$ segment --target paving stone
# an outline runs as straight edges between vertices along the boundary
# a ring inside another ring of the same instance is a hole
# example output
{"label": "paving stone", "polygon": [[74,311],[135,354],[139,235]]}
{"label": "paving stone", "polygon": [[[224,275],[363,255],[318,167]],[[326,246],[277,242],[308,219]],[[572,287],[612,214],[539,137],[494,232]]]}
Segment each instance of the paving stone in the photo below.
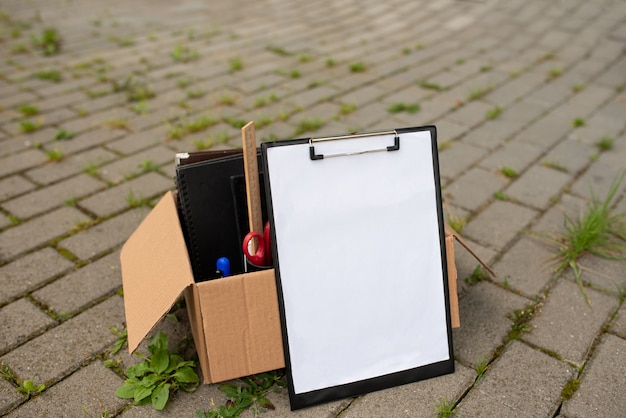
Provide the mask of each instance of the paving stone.
{"label": "paving stone", "polygon": [[468,416],[474,417],[481,416],[515,417],[524,416],[553,416],[561,402],[561,389],[570,379],[576,376],[575,371],[572,367],[555,359],[520,342],[514,341],[497,361],[491,365],[490,369],[457,407],[455,416],[461,417]]}
{"label": "paving stone", "polygon": [[9,411],[14,408],[22,402],[25,401],[25,397],[21,393],[17,391],[16,387],[4,379],[0,379],[0,414],[4,415]]}
{"label": "paving stone", "polygon": [[509,138],[519,130],[510,124],[496,120],[490,120],[470,132],[462,138],[463,142],[491,150],[495,149],[506,142],[508,138]]}
{"label": "paving stone", "polygon": [[392,415],[396,417],[432,417],[436,413],[435,406],[443,399],[450,401],[457,400],[473,383],[476,376],[475,371],[456,362],[454,374],[446,375],[423,381],[409,384],[386,390],[365,395],[351,404],[348,409],[343,411],[341,415],[347,418],[354,417],[388,417]]}
{"label": "paving stone", "polygon": [[590,157],[597,149],[587,144],[574,140],[567,139],[562,141],[546,155],[542,157],[542,162],[544,166],[551,167],[556,169],[574,174],[578,173],[590,163]]}
{"label": "paving stone", "polygon": [[98,166],[114,159],[118,157],[113,153],[102,148],[98,147],[77,154],[71,155],[54,164],[48,164],[38,168],[26,172],[27,177],[41,184],[48,184],[53,183],[65,178],[82,172],[93,166]]}
{"label": "paving stone", "polygon": [[1,204],[3,208],[19,218],[28,218],[54,208],[71,199],[78,199],[105,187],[104,183],[86,174],[80,175],[44,188],[38,190]]}
{"label": "paving stone", "polygon": [[444,196],[456,205],[471,211],[477,209],[491,198],[495,192],[503,188],[507,184],[507,180],[503,177],[494,174],[479,168],[472,168],[443,190]]}
{"label": "paving stone", "polygon": [[23,177],[18,175],[14,175],[0,180],[0,201],[5,200],[33,189],[36,186],[31,182],[30,182]]}
{"label": "paving stone", "polygon": [[137,208],[117,216],[74,235],[60,242],[60,246],[67,249],[81,259],[86,260],[92,257],[112,249],[124,242],[145,217],[149,211],[147,208]]}
{"label": "paving stone", "polygon": [[161,175],[151,172],[124,183],[95,194],[81,201],[80,206],[86,208],[100,217],[104,217],[120,211],[130,206],[128,199],[132,195],[137,200],[153,197],[161,194],[173,188],[173,181]]}
{"label": "paving stone", "polygon": [[444,118],[435,122],[434,124],[437,128],[437,140],[439,144],[454,140],[456,139],[467,131],[466,127],[458,123],[449,120]]}
{"label": "paving stone", "polygon": [[120,328],[124,319],[123,299],[116,295],[41,335],[31,340],[0,358],[2,362],[10,367],[20,379],[31,379],[36,376],[37,381],[46,382],[47,386],[62,379],[72,373],[95,356],[102,352],[117,339],[108,329],[113,326]]}
{"label": "paving stone", "polygon": [[501,249],[512,239],[516,236],[518,232],[524,229],[536,215],[535,211],[510,202],[500,201],[495,201],[468,224],[463,231],[464,235],[476,241],[485,245],[490,245],[494,248]]}
{"label": "paving stone", "polygon": [[[465,171],[487,154],[487,151],[481,148],[466,144],[463,142],[453,142],[449,148],[445,148],[439,152],[439,165],[442,177],[446,177],[451,179],[455,178],[460,174]],[[443,142],[439,142],[440,146]]]}
{"label": "paving stone", "polygon": [[109,416],[118,412],[127,405],[128,401],[115,396],[115,391],[124,381],[111,370],[104,367],[101,361],[98,360],[86,367],[79,370],[64,380],[49,388],[30,402],[11,412],[7,417],[55,416],[59,417],[70,416]]}
{"label": "paving stone", "polygon": [[495,170],[499,171],[502,167],[507,166],[514,169],[519,173],[525,170],[541,155],[542,149],[533,145],[511,141],[505,144],[480,162],[480,166],[491,170]]}
{"label": "paving stone", "polygon": [[582,364],[593,341],[618,305],[617,299],[588,288],[584,289],[591,302],[591,307],[587,304],[577,285],[569,280],[560,280],[550,293],[540,312],[532,321],[533,331],[523,336],[524,340],[558,354],[565,360],[578,364]]}
{"label": "paving stone", "polygon": [[0,333],[4,336],[0,344],[0,353],[4,353],[24,342],[34,335],[41,332],[54,323],[50,317],[34,306],[31,302],[26,299],[22,298],[0,309]]}
{"label": "paving stone", "polygon": [[141,166],[147,162],[151,162],[156,167],[167,163],[174,164],[174,159],[175,155],[172,150],[163,146],[157,146],[144,151],[144,152],[130,156],[126,158],[121,158],[110,164],[100,167],[98,171],[101,177],[113,183],[119,183],[129,177],[138,175],[146,170]]}
{"label": "paving stone", "polygon": [[[619,297],[620,294],[626,290],[626,262],[619,260],[613,260],[604,258],[591,254],[586,253],[581,256],[578,261],[583,268],[582,276],[583,280],[586,284],[590,284],[593,288],[601,290],[609,294]],[[566,277],[574,279],[572,272],[568,270]]]}
{"label": "paving stone", "polygon": [[[34,298],[55,312],[62,315],[73,314],[77,311],[82,309],[94,301],[110,294],[122,286],[119,262],[119,252],[114,252],[67,275],[33,293]],[[71,298],[66,297],[71,294]]]}
{"label": "paving stone", "polygon": [[552,277],[551,271],[554,266],[550,264],[550,259],[556,252],[537,238],[527,237],[523,237],[513,245],[493,267],[498,274],[497,281],[517,291],[530,298],[534,297],[540,293],[550,281]]}
{"label": "paving stone", "polygon": [[54,277],[70,269],[74,265],[70,261],[60,255],[51,248],[45,248],[39,251],[29,254],[10,263],[0,267],[0,275],[3,279],[3,284],[0,288],[0,305],[28,291],[34,290],[42,284]]}
{"label": "paving stone", "polygon": [[124,136],[124,133],[118,129],[102,128],[98,128],[78,133],[69,141],[59,141],[55,142],[54,147],[62,151],[63,155],[67,155],[86,150]]}
{"label": "paving stone", "polygon": [[626,398],[621,395],[626,385],[626,341],[610,334],[605,334],[602,341],[596,349],[594,355],[585,368],[579,388],[570,400],[564,403],[561,413],[570,418],[597,416],[609,417],[622,415],[626,405]]}
{"label": "paving stone", "polygon": [[[594,197],[599,201],[603,201],[607,196],[613,182],[622,172],[624,168],[616,168],[600,161],[595,161],[586,172],[575,181],[571,188],[571,192],[587,199]],[[626,188],[626,182],[622,182],[618,190],[618,195],[622,193]]]}
{"label": "paving stone", "polygon": [[484,360],[490,360],[496,349],[504,343],[512,326],[512,322],[506,315],[518,309],[524,308],[530,301],[509,291],[487,282],[480,282],[468,288],[459,301],[461,327],[453,330],[453,337],[455,357],[466,364],[475,365]]}
{"label": "paving stone", "polygon": [[540,166],[533,166],[518,178],[507,188],[506,192],[509,197],[523,203],[540,209],[544,209],[548,207],[554,199],[557,199],[561,191],[572,179],[570,175],[548,168]]}
{"label": "paving stone", "polygon": [[37,165],[43,164],[46,160],[45,154],[38,150],[32,149],[0,159],[0,177],[2,177],[10,174],[22,172]]}
{"label": "paving stone", "polygon": [[65,233],[78,223],[84,222],[90,219],[81,212],[72,207],[62,207],[42,216],[8,229],[0,233],[0,260],[5,261],[21,253],[35,248],[42,245],[48,241]]}
{"label": "paving stone", "polygon": [[453,121],[469,127],[473,127],[486,120],[486,114],[488,110],[492,108],[492,106],[481,101],[472,101],[454,112],[450,113],[447,118]]}
{"label": "paving stone", "polygon": [[622,305],[616,316],[612,322],[610,330],[615,333],[619,336],[626,339],[626,305],[622,304]]}

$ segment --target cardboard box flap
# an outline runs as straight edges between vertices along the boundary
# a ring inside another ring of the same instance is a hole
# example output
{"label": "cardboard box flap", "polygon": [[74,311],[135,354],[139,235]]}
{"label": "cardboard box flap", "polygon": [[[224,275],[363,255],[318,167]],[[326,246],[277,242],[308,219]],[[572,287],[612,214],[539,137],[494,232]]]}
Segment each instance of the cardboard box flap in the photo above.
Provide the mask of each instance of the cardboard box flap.
{"label": "cardboard box flap", "polygon": [[455,231],[447,224],[444,224],[445,228],[445,234],[448,236],[453,236],[456,240],[458,242],[480,263],[492,276],[492,277],[496,277],[496,272],[484,261],[474,252],[466,241]]}
{"label": "cardboard box flap", "polygon": [[186,287],[194,282],[188,255],[178,216],[175,198],[172,192],[168,192],[147,216],[123,246],[120,257],[124,294],[124,299],[128,336],[129,351],[133,352],[150,331],[169,310]]}

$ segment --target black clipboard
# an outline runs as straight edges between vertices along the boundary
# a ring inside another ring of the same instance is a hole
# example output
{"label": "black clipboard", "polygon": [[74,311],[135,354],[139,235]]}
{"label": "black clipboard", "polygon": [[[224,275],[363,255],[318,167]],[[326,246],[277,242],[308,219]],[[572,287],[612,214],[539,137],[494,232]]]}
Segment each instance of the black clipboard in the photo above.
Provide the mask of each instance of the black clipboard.
{"label": "black clipboard", "polygon": [[428,126],[390,131],[284,141],[261,144],[269,213],[289,395],[292,410],[453,372],[454,366],[447,279],[444,229],[435,126]]}

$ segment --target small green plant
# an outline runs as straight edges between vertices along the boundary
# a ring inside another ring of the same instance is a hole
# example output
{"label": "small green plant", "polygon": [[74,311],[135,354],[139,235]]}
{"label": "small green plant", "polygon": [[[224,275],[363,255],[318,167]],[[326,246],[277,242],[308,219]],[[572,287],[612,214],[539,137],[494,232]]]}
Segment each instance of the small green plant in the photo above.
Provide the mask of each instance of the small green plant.
{"label": "small green plant", "polygon": [[509,166],[505,165],[500,168],[500,171],[505,177],[509,178],[513,178],[517,177],[518,173],[515,169]]}
{"label": "small green plant", "polygon": [[1,362],[0,363],[0,378],[6,381],[13,383],[17,385],[18,383],[17,384],[18,379],[14,373],[10,368],[10,367]]}
{"label": "small green plant", "polygon": [[39,113],[39,109],[37,106],[28,104],[23,104],[25,105],[20,106],[19,111],[25,116],[34,116],[38,114]]}
{"label": "small green plant", "polygon": [[442,151],[449,148],[453,145],[452,141],[443,141],[438,143],[438,151]]}
{"label": "small green plant", "polygon": [[243,69],[243,63],[241,59],[239,58],[234,58],[229,61],[229,67],[231,72],[239,71]]}
{"label": "small green plant", "polygon": [[586,125],[585,119],[580,117],[576,117],[572,122],[572,126],[576,127],[574,128],[582,127]]}
{"label": "small green plant", "polygon": [[329,57],[326,61],[326,67],[331,68],[335,66],[336,65],[336,61],[334,59],[330,58]]}
{"label": "small green plant", "polygon": [[444,91],[444,88],[440,85],[436,83],[430,82],[426,80],[422,80],[417,84],[421,87],[425,89],[434,90],[439,92]]}
{"label": "small green plant", "polygon": [[17,225],[21,223],[21,219],[11,214],[9,214],[8,217],[9,220],[12,225]]}
{"label": "small green plant", "polygon": [[295,131],[295,135],[299,135],[306,132],[311,132],[316,131],[322,127],[324,123],[321,119],[317,118],[303,118],[299,123]]}
{"label": "small green plant", "polygon": [[240,129],[244,126],[245,126],[247,122],[245,120],[232,117],[226,117],[228,118],[224,118],[224,121],[231,126],[236,129]]}
{"label": "small green plant", "polygon": [[126,195],[126,200],[130,208],[134,208],[142,206],[148,205],[149,201],[149,200],[145,198],[140,194],[137,197],[132,190]]}
{"label": "small green plant", "polygon": [[234,97],[230,94],[226,92],[225,92],[220,95],[220,96],[217,101],[217,104],[224,106],[230,106],[234,105],[236,101]]}
{"label": "small green plant", "polygon": [[295,69],[289,72],[289,77],[293,78],[294,79],[299,78],[301,75],[300,71]]}
{"label": "small green plant", "polygon": [[530,322],[533,318],[539,306],[538,304],[532,305],[532,304],[522,309],[515,310],[509,317],[513,323],[509,332],[508,340],[518,340],[522,335],[531,331],[532,329]]}
{"label": "small green plant", "polygon": [[133,104],[130,108],[135,114],[140,115],[147,114],[148,112],[148,105],[146,101],[140,101],[140,102]]}
{"label": "small green plant", "polygon": [[70,131],[64,129],[60,129],[55,133],[54,140],[58,141],[63,140],[69,140],[73,138],[75,134]]}
{"label": "small green plant", "polygon": [[481,66],[480,69],[481,72],[488,72],[492,70],[492,67],[488,65],[483,65],[485,66]]}
{"label": "small green plant", "polygon": [[600,151],[608,151],[612,149],[613,147],[614,141],[612,137],[608,136],[603,136],[596,144]]}
{"label": "small green plant", "polygon": [[390,113],[394,113],[405,112],[412,114],[415,114],[421,110],[421,108],[419,104],[394,103],[386,110]]}
{"label": "small green plant", "polygon": [[159,168],[159,166],[149,159],[147,159],[143,161],[137,166],[144,172],[148,172],[157,171]]}
{"label": "small green plant", "polygon": [[478,100],[487,94],[492,90],[492,86],[480,86],[470,90],[467,99],[470,101]]}
{"label": "small green plant", "polygon": [[353,112],[357,109],[357,105],[353,103],[342,103],[340,106],[340,114],[343,115],[347,115]]}
{"label": "small green plant", "polygon": [[114,80],[112,82],[112,90],[115,92],[126,92],[128,102],[144,101],[155,96],[155,94],[151,86],[147,82],[136,78],[131,75],[127,77],[122,81]]}
{"label": "small green plant", "polygon": [[215,418],[238,417],[247,409],[252,408],[255,416],[268,410],[274,410],[275,408],[271,401],[267,398],[267,394],[271,391],[279,391],[277,387],[285,387],[286,385],[280,372],[275,371],[267,373],[262,373],[248,377],[243,378],[244,385],[223,384],[218,389],[225,393],[228,400],[226,404],[208,411],[209,412],[197,411],[196,412],[198,418]]}
{"label": "small green plant", "polygon": [[349,68],[351,72],[355,73],[362,72],[366,71],[366,65],[361,61],[360,61],[350,64]]}
{"label": "small green plant", "polygon": [[491,120],[495,119],[500,116],[500,115],[502,112],[502,110],[500,106],[496,106],[496,107],[489,109],[486,113],[486,117]]}
{"label": "small green plant", "polygon": [[572,87],[573,92],[577,93],[582,91],[587,87],[583,84],[577,84]]}
{"label": "small green plant", "polygon": [[60,53],[62,44],[62,39],[58,31],[54,28],[45,28],[39,36],[32,35],[32,40],[34,45],[41,50],[44,55],[52,55]]}
{"label": "small green plant", "polygon": [[298,58],[299,62],[304,63],[305,63],[309,62],[313,60],[313,56],[310,54],[304,53],[306,54],[301,54]]}
{"label": "small green plant", "polygon": [[584,289],[582,278],[582,271],[579,259],[584,253],[590,253],[604,258],[622,260],[626,260],[626,213],[614,214],[611,207],[626,173],[625,170],[614,179],[604,200],[599,201],[592,192],[592,198],[578,218],[573,218],[564,213],[563,231],[541,233],[537,236],[556,248],[557,252],[551,259],[556,265],[553,269],[554,275],[559,275],[567,269],[571,269],[579,288],[587,303],[591,303],[589,298]]}
{"label": "small green plant", "polygon": [[22,132],[27,133],[33,132],[38,130],[41,128],[42,124],[41,120],[38,120],[34,121],[30,119],[25,119],[20,121],[20,127],[22,131]]}
{"label": "small green plant", "polygon": [[121,38],[117,36],[111,36],[108,40],[116,44],[121,47],[126,47],[133,46],[135,43],[132,39],[128,38]]}
{"label": "small green plant", "polygon": [[119,352],[124,346],[128,344],[127,328],[120,330],[114,326],[109,328],[110,332],[117,337],[117,339],[110,353],[113,355]]}
{"label": "small green plant", "polygon": [[44,391],[46,387],[45,384],[41,384],[37,385],[31,380],[24,380],[21,385],[17,389],[18,391],[24,394],[29,398],[34,395],[36,395]]}
{"label": "small green plant", "polygon": [[472,285],[485,280],[489,277],[488,273],[484,270],[480,264],[478,264],[475,268],[472,273],[469,277],[465,278],[465,282],[470,285]]}
{"label": "small green plant", "polygon": [[83,170],[86,174],[88,174],[93,177],[95,177],[97,178],[99,173],[96,165],[92,163],[88,163]]}
{"label": "small green plant", "polygon": [[46,150],[45,152],[49,161],[56,162],[61,160],[64,158],[64,154],[62,150],[57,148],[55,148],[50,150]]}
{"label": "small green plant", "polygon": [[494,193],[494,197],[499,200],[502,201],[508,201],[509,199],[508,195],[505,193],[501,191],[497,191]]}
{"label": "small green plant", "polygon": [[580,380],[576,378],[571,378],[563,388],[561,392],[561,397],[562,401],[566,401],[572,398],[572,397],[576,392],[578,389],[580,385]]}
{"label": "small green plant", "polygon": [[200,98],[206,95],[206,91],[201,89],[196,89],[192,90],[188,90],[186,91],[186,95],[188,99],[195,99]]}
{"label": "small green plant", "polygon": [[446,399],[442,398],[436,403],[435,408],[436,413],[439,418],[447,418],[451,417],[454,413],[453,408],[454,410],[455,403]]}
{"label": "small green plant", "polygon": [[213,139],[209,137],[203,140],[200,139],[196,139],[192,140],[192,142],[197,150],[202,150],[211,148],[213,145]]}
{"label": "small green plant", "polygon": [[287,56],[294,55],[281,47],[270,45],[269,45],[265,48],[269,51],[278,55],[283,56]]}
{"label": "small green plant", "polygon": [[141,362],[129,367],[126,371],[127,378],[124,384],[115,391],[116,396],[125,399],[133,399],[135,405],[145,405],[151,403],[156,410],[163,410],[167,404],[170,394],[180,389],[187,391],[194,391],[197,387],[199,379],[194,370],[195,365],[193,361],[185,361],[180,355],[168,353],[168,339],[163,333],[159,332],[148,347],[150,355]]}
{"label": "small green plant", "polygon": [[447,217],[447,223],[455,232],[460,233],[461,233],[467,222],[467,220],[465,217],[457,216],[452,214],[448,214]]}
{"label": "small green plant", "polygon": [[475,383],[479,381],[481,379],[488,368],[489,362],[487,359],[483,359],[483,360],[474,364],[473,366],[477,373],[476,380],[475,378]]}
{"label": "small green plant", "polygon": [[552,80],[561,76],[563,72],[563,69],[560,67],[552,67],[548,72],[548,77],[547,75],[548,80]]}
{"label": "small green plant", "polygon": [[192,50],[188,47],[182,44],[178,44],[171,53],[171,57],[175,60],[174,61],[186,63],[195,60],[199,58],[199,54],[196,50]]}
{"label": "small green plant", "polygon": [[553,161],[543,161],[542,165],[548,168],[550,168],[566,173],[569,171],[566,167],[557,162]]}
{"label": "small green plant", "polygon": [[126,120],[122,119],[113,119],[105,122],[105,126],[106,126],[112,129],[118,129],[122,130],[131,131],[131,130],[130,126]]}

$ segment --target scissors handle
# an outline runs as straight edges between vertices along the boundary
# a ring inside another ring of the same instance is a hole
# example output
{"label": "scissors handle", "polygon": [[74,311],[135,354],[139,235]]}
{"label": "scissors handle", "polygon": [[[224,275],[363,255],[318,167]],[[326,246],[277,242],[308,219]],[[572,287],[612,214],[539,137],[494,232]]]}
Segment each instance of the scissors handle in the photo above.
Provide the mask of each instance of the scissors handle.
{"label": "scissors handle", "polygon": [[[264,267],[272,265],[272,256],[270,246],[270,228],[269,221],[264,225],[263,235],[253,231],[248,233],[245,237],[242,244],[242,249],[244,254],[251,264],[258,266]],[[250,242],[253,238],[257,240],[257,248],[256,253],[250,254]]]}

